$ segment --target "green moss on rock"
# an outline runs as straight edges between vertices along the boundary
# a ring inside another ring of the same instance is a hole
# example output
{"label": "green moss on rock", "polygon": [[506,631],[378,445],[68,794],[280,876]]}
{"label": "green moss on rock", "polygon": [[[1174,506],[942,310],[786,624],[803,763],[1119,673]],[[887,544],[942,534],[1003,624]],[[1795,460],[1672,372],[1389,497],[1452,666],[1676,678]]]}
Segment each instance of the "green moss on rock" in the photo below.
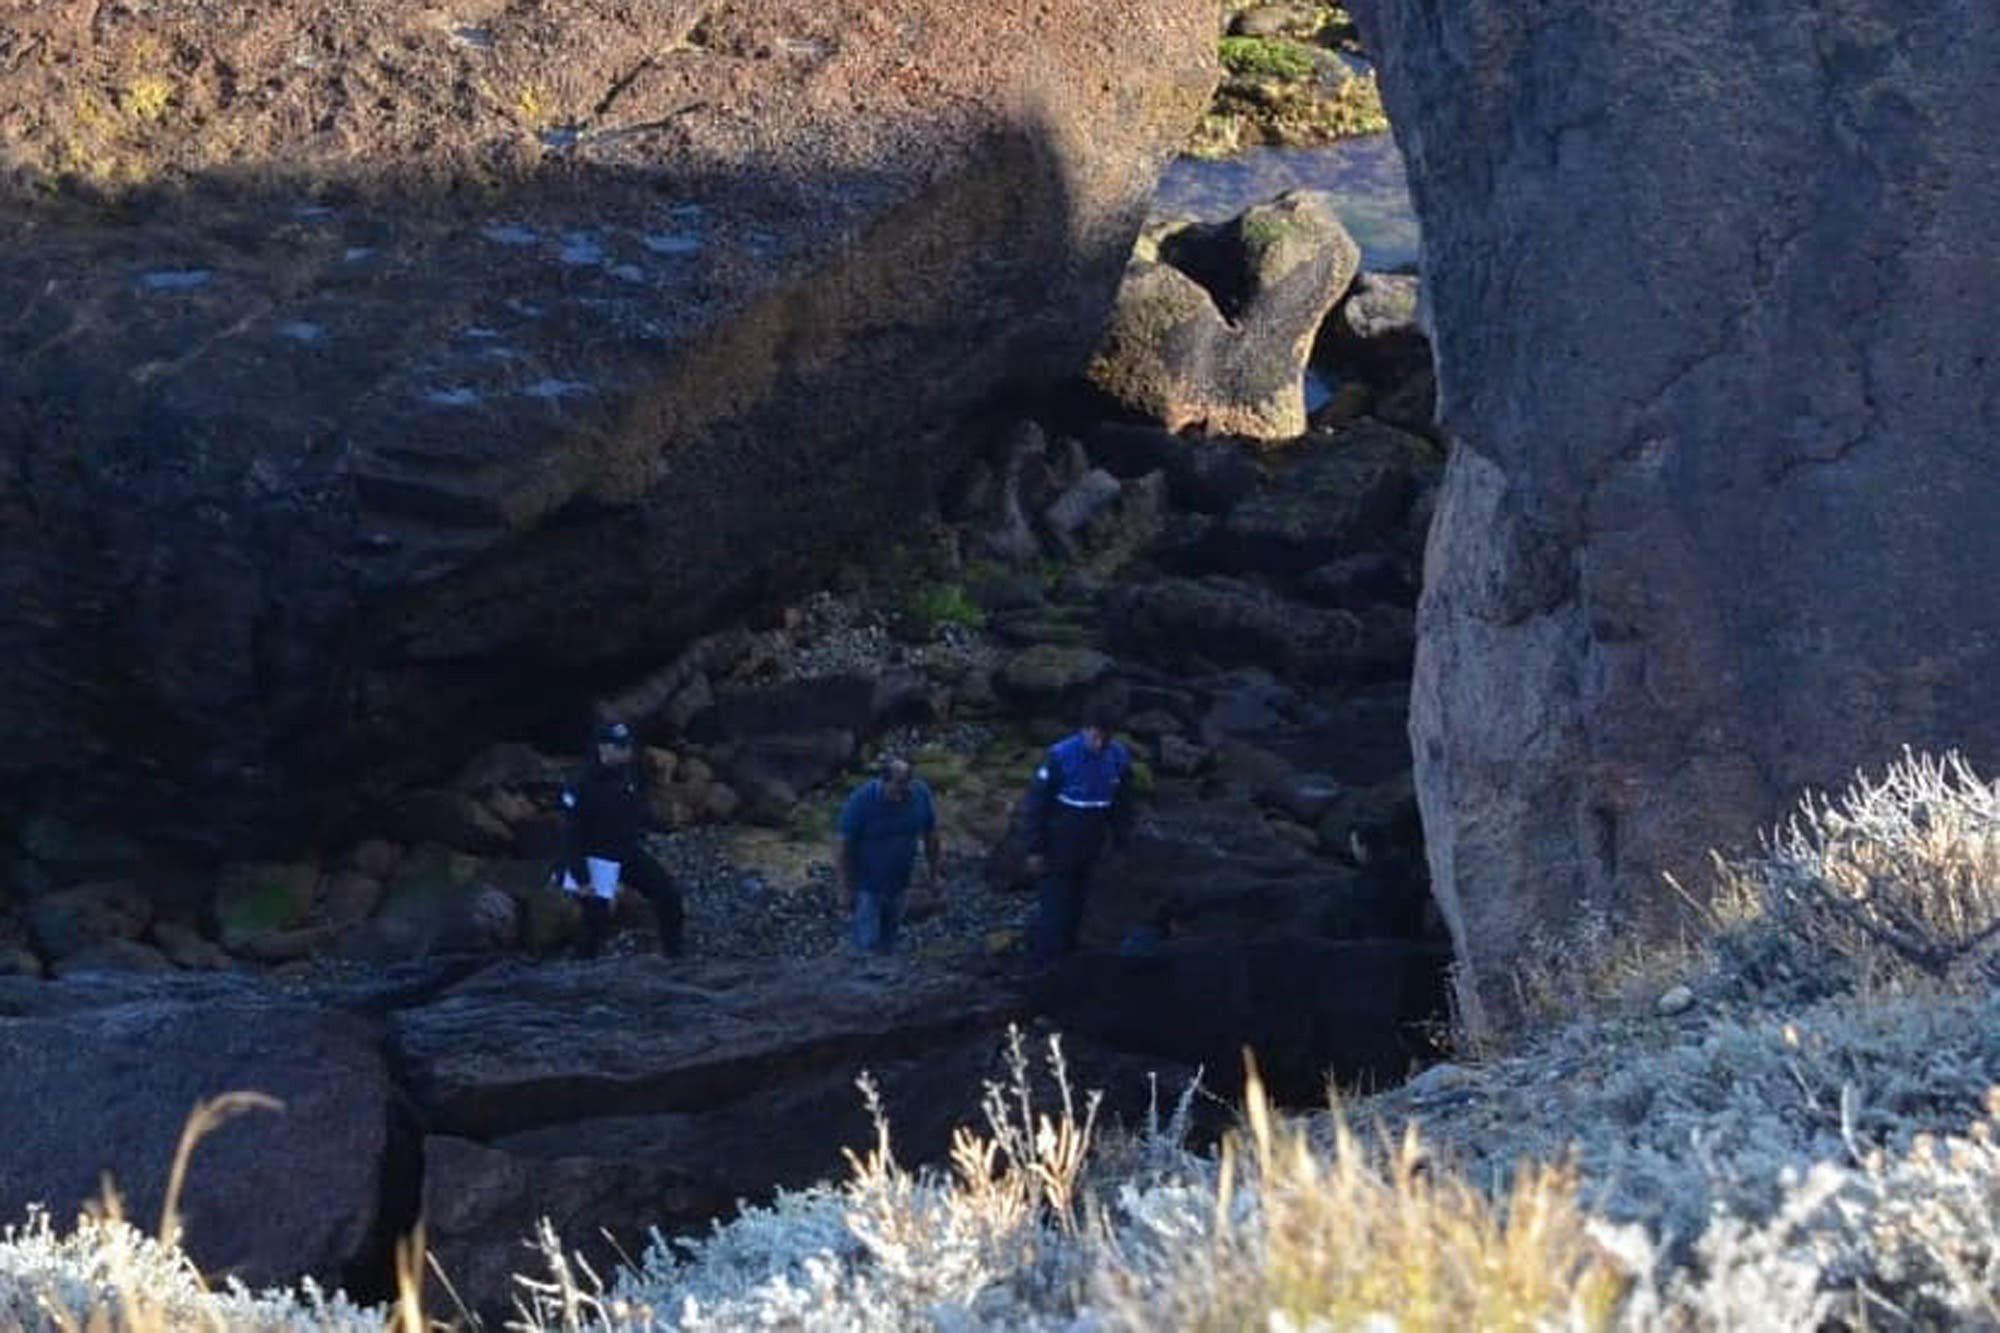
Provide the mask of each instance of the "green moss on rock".
{"label": "green moss on rock", "polygon": [[415,849],[404,861],[386,888],[380,915],[392,917],[427,913],[470,884],[480,868],[479,859],[435,844],[429,844]]}
{"label": "green moss on rock", "polygon": [[1311,78],[1318,72],[1312,51],[1299,43],[1281,38],[1232,36],[1221,39],[1219,55],[1224,68],[1233,75],[1251,77],[1270,77],[1290,81]]}
{"label": "green moss on rock", "polygon": [[310,864],[261,863],[235,867],[226,872],[215,894],[214,911],[218,928],[224,943],[232,945],[269,932],[288,929],[301,923],[312,909],[320,876],[318,868]]}
{"label": "green moss on rock", "polygon": [[1220,38],[1218,53],[1226,75],[1186,151],[1198,156],[1222,157],[1262,145],[1312,146],[1385,131],[1389,126],[1373,72],[1355,72],[1347,60],[1361,53],[1353,21],[1339,5],[1319,5],[1298,12],[1298,21],[1277,31],[1240,32]]}

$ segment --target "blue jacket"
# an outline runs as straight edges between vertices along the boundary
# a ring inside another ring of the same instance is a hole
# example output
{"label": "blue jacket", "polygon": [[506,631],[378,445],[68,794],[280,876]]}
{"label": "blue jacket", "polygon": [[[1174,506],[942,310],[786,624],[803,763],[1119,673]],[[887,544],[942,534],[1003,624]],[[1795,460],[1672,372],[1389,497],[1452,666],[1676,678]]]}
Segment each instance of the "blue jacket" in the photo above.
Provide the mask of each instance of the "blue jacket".
{"label": "blue jacket", "polygon": [[1094,860],[1106,832],[1115,830],[1122,835],[1128,821],[1129,803],[1124,796],[1131,765],[1130,752],[1123,743],[1112,739],[1102,751],[1093,753],[1081,732],[1052,745],[1037,771],[1026,802],[1025,825],[1029,853],[1046,857],[1060,869],[1076,867]]}
{"label": "blue jacket", "polygon": [[889,799],[879,778],[863,784],[852,792],[839,814],[838,832],[847,845],[860,885],[876,891],[896,890],[906,886],[921,839],[937,825],[931,792],[921,779],[913,778],[907,796],[900,802]]}

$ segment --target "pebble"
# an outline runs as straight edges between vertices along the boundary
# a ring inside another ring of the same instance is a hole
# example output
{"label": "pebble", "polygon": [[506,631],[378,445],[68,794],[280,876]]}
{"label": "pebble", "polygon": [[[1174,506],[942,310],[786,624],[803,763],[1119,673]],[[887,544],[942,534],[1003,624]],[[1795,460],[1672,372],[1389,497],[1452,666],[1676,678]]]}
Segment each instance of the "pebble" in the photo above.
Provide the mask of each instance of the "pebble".
{"label": "pebble", "polygon": [[1694,1006],[1695,998],[1690,988],[1685,985],[1676,985],[1664,993],[1657,1003],[1657,1010],[1660,1015],[1670,1017],[1684,1013]]}
{"label": "pebble", "polygon": [[1258,5],[1235,15],[1229,26],[1230,35],[1265,38],[1286,35],[1305,26],[1305,17],[1297,9],[1280,5]]}
{"label": "pebble", "polygon": [[1409,1081],[1404,1090],[1412,1099],[1421,1100],[1463,1088],[1474,1081],[1476,1076],[1469,1069],[1457,1064],[1446,1062],[1432,1066]]}

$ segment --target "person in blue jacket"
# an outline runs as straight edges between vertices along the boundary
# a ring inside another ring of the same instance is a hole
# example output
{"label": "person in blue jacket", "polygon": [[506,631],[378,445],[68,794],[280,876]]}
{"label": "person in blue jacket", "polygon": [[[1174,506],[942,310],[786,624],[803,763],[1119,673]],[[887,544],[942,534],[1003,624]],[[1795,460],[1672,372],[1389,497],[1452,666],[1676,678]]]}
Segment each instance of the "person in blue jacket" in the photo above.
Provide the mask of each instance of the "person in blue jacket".
{"label": "person in blue jacket", "polygon": [[1129,830],[1131,806],[1125,791],[1132,764],[1128,748],[1114,737],[1118,714],[1108,703],[1096,703],[1086,710],[1083,729],[1051,746],[1037,770],[1024,808],[1028,871],[1038,880],[1038,911],[1032,942],[1032,960],[1041,969],[1074,950],[1081,924],[1090,875],[1108,840],[1123,842]]}
{"label": "person in blue jacket", "polygon": [[840,865],[852,908],[852,942],[863,953],[888,954],[894,950],[905,896],[921,842],[931,883],[937,880],[940,852],[934,804],[929,788],[915,776],[910,762],[894,757],[883,762],[879,775],[855,789],[842,807],[838,823],[841,846]]}

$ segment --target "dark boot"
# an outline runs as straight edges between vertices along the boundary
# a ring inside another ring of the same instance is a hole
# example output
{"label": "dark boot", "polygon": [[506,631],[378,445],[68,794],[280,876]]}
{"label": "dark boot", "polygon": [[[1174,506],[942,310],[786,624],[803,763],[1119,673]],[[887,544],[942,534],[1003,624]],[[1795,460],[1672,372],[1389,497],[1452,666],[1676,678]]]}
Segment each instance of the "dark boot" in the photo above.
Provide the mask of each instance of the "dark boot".
{"label": "dark boot", "polygon": [[611,917],[611,904],[603,899],[591,896],[581,897],[579,905],[581,915],[578,948],[578,956],[587,959],[598,957],[610,933]]}
{"label": "dark boot", "polygon": [[637,852],[626,861],[624,871],[626,879],[645,896],[654,910],[658,928],[660,953],[677,958],[685,952],[685,908],[682,893],[672,877],[649,855]]}
{"label": "dark boot", "polygon": [[658,924],[660,953],[668,957],[681,957],[685,952],[685,912],[678,892],[661,895],[653,900]]}

